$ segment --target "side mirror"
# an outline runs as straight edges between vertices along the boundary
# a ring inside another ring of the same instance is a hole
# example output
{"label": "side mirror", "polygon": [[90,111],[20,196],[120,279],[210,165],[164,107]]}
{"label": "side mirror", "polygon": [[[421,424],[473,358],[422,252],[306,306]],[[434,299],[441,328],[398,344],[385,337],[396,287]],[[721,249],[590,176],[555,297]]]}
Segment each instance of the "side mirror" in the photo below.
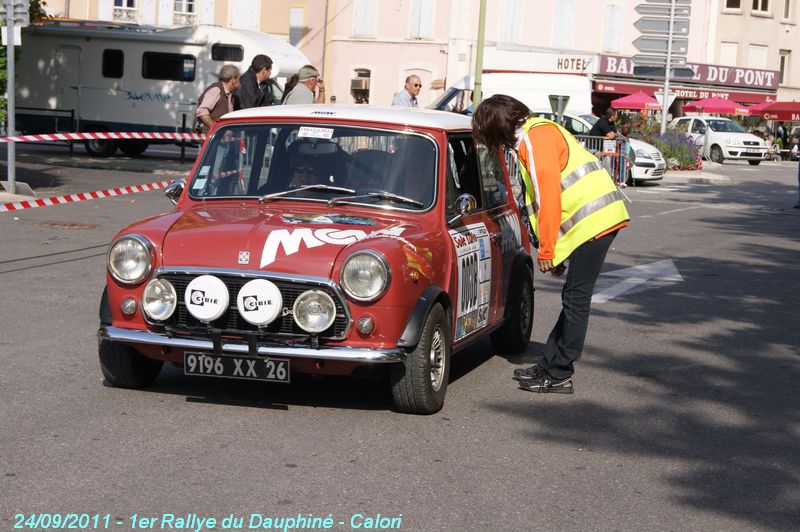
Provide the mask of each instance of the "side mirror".
{"label": "side mirror", "polygon": [[177,204],[178,201],[183,192],[186,183],[185,179],[177,179],[165,187],[163,193],[173,204]]}
{"label": "side mirror", "polygon": [[456,209],[459,213],[448,221],[448,226],[452,226],[464,217],[475,211],[477,207],[477,200],[470,194],[466,193],[458,196],[455,202]]}

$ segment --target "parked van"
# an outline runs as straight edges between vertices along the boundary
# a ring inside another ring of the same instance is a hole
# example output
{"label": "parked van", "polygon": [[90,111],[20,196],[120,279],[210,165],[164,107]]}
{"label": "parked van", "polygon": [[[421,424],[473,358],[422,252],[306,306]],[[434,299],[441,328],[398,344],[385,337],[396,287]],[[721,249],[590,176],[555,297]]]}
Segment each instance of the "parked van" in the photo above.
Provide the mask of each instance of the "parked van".
{"label": "parked van", "polygon": [[[81,21],[47,21],[24,29],[17,67],[16,87],[17,127],[23,133],[122,131],[181,131],[192,127],[197,100],[207,85],[216,81],[219,70],[226,63],[235,64],[244,72],[256,54],[267,54],[273,61],[272,78],[285,78],[297,72],[308,60],[303,54],[283,40],[263,33],[205,25],[168,29],[136,25]],[[109,156],[117,150],[118,143],[114,141],[92,141],[86,143],[87,150],[94,155]],[[124,141],[118,145],[126,154],[139,154],[148,147],[146,141]],[[281,97],[279,84],[271,83],[275,98]]]}
{"label": "parked van", "polygon": [[[565,95],[570,97],[566,108],[572,113],[577,114],[590,113],[592,86],[588,75],[568,73],[550,73],[511,71],[497,71],[485,70],[482,75],[482,84],[483,100],[498,93],[514,97],[532,109],[543,108],[550,108],[549,95]],[[471,102],[474,85],[473,76],[469,75],[462,78],[446,90],[444,94],[429,106],[432,109],[471,114]]]}
{"label": "parked van", "polygon": [[701,155],[717,163],[722,163],[725,159],[746,160],[752,165],[759,165],[761,161],[765,159],[768,148],[765,141],[747,132],[742,126],[727,118],[705,116],[701,117],[680,117],[671,121],[667,128],[686,133],[700,149]]}

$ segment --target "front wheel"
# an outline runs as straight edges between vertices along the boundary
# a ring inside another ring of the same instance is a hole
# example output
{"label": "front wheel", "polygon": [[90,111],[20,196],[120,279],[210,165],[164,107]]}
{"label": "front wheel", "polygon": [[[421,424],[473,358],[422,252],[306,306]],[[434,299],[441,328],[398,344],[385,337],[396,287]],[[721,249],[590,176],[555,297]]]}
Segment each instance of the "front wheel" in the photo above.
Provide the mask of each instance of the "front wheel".
{"label": "front wheel", "polygon": [[710,159],[714,162],[722,164],[724,160],[724,156],[721,148],[717,145],[713,145],[710,150]]}
{"label": "front wheel", "polygon": [[441,305],[437,303],[433,307],[427,318],[422,331],[419,343],[402,364],[393,364],[390,370],[392,390],[395,407],[401,412],[417,414],[432,414],[440,410],[443,406],[449,379],[451,347],[451,336],[449,322]]}
{"label": "front wheel", "polygon": [[757,166],[759,165],[761,161],[759,160],[750,160],[748,161],[751,166]]}
{"label": "front wheel", "polygon": [[518,286],[511,286],[508,303],[510,310],[508,319],[502,326],[491,334],[491,341],[497,351],[509,353],[519,353],[525,351],[529,343],[532,329],[534,310],[534,294],[531,269],[526,266],[520,277]]}
{"label": "front wheel", "polygon": [[137,352],[134,348],[108,340],[100,340],[99,345],[99,357],[102,372],[109,384],[116,387],[129,388],[139,388],[146,387],[152,384],[158,376],[163,365],[163,361],[146,357]]}

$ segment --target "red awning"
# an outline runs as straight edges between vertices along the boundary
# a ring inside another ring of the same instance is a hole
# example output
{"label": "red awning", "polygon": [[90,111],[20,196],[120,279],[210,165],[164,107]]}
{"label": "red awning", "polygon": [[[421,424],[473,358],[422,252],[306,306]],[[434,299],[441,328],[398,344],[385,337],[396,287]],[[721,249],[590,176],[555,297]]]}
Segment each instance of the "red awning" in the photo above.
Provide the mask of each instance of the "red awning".
{"label": "red awning", "polygon": [[[711,97],[717,97],[747,103],[761,103],[768,99],[774,99],[774,93],[734,90],[729,90],[723,87],[708,88],[704,87],[690,87],[677,83],[670,89],[676,93],[678,99],[693,100]],[[594,90],[599,93],[624,95],[633,94],[640,91],[653,96],[655,91],[663,90],[663,84],[634,83],[612,80],[595,79],[594,84]]]}
{"label": "red awning", "polygon": [[640,91],[636,93],[616,99],[611,102],[611,107],[619,109],[644,110],[659,110],[661,107],[655,98]]}
{"label": "red awning", "polygon": [[692,102],[683,106],[683,110],[689,112],[698,112],[724,114],[734,114],[746,116],[751,112],[745,107],[733,101],[720,98],[707,98]]}
{"label": "red awning", "polygon": [[762,115],[765,120],[800,121],[800,102],[774,102],[762,110]]}

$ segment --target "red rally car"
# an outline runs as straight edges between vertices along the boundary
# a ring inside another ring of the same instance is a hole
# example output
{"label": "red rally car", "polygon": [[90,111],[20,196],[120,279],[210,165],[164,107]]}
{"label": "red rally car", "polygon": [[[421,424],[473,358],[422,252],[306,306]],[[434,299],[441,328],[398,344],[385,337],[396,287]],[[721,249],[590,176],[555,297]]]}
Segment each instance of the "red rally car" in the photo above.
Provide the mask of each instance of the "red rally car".
{"label": "red rally car", "polygon": [[293,373],[350,374],[361,365],[380,365],[389,370],[394,404],[402,412],[431,414],[442,408],[448,384],[451,354],[489,335],[496,349],[508,352],[524,351],[530,337],[533,314],[532,260],[528,235],[512,192],[507,158],[473,142],[470,118],[445,112],[364,106],[317,105],[257,108],[230,113],[214,125],[188,180],[172,183],[164,193],[176,205],[173,211],[134,223],[115,236],[107,257],[107,285],[100,307],[99,355],[102,372],[111,385],[136,388],[153,384],[165,360],[183,367],[184,374],[289,383]]}

